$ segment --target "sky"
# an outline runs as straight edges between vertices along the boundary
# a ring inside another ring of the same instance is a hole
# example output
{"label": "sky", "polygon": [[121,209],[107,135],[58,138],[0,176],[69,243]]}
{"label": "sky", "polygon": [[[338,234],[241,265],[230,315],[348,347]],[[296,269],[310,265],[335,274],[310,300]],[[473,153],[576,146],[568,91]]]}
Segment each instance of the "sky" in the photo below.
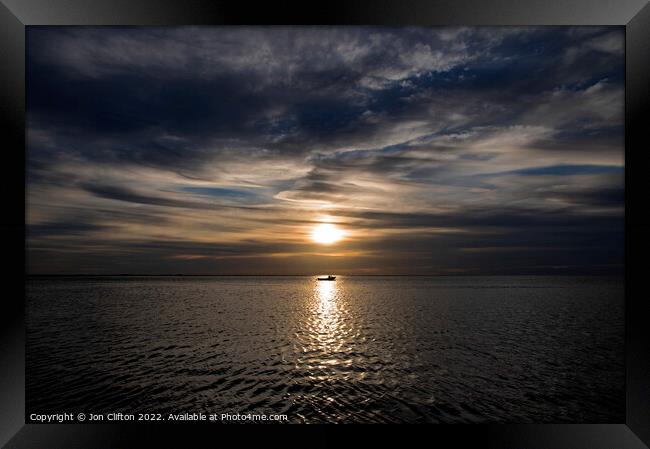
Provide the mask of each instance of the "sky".
{"label": "sky", "polygon": [[[520,27],[386,28],[364,27],[31,27],[27,28],[27,271],[32,274],[303,274],[621,274],[623,266],[624,180],[624,31],[622,27]],[[309,237],[319,223],[330,223],[344,233],[343,240],[325,246]]]}

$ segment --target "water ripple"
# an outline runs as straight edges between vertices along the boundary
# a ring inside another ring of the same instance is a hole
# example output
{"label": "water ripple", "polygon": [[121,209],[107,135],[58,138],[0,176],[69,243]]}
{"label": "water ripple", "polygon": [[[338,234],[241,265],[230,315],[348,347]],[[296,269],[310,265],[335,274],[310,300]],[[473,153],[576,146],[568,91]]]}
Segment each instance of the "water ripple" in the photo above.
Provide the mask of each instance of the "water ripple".
{"label": "water ripple", "polygon": [[606,278],[497,277],[473,278],[339,277],[336,282],[321,282],[305,277],[127,278],[29,279],[27,286],[27,410],[40,413],[67,411],[97,412],[181,412],[285,413],[291,422],[427,422],[431,423],[486,422],[622,422],[624,415],[623,327],[623,286],[621,280]]}

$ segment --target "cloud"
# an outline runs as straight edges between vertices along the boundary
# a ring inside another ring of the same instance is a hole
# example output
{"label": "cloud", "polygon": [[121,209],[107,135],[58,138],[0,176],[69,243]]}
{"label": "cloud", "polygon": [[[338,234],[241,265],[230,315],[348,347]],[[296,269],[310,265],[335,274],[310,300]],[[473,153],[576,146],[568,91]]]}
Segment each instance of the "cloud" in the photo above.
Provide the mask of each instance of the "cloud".
{"label": "cloud", "polygon": [[[30,27],[27,34],[28,120],[28,210],[30,270],[62,272],[85,266],[98,272],[242,272],[247,259],[253,272],[300,272],[323,267],[322,257],[336,258],[340,267],[350,272],[401,272],[398,261],[416,272],[542,272],[569,265],[576,272],[618,271],[622,265],[624,60],[622,27],[486,27],[414,28],[340,27]],[[309,242],[310,225],[328,219],[350,229],[339,249],[318,247]]]}

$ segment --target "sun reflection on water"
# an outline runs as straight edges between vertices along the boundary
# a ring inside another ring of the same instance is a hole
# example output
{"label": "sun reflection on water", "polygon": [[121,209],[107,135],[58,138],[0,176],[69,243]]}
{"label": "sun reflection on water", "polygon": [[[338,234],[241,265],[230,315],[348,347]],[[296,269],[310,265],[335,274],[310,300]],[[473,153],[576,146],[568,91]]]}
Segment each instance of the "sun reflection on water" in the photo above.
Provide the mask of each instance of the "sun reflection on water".
{"label": "sun reflection on water", "polygon": [[[314,382],[332,381],[350,376],[356,375],[357,371],[352,369],[355,347],[358,336],[355,330],[356,326],[348,308],[349,300],[344,279],[338,279],[334,281],[319,281],[314,278],[309,287],[310,291],[304,312],[301,328],[296,334],[298,356],[294,367],[306,378]],[[321,400],[326,400],[325,396],[321,393]]]}
{"label": "sun reflection on water", "polygon": [[337,285],[336,281],[317,281],[315,286],[316,314],[316,331],[318,343],[321,345],[321,349],[325,349],[335,343],[338,337],[339,319],[339,310]]}

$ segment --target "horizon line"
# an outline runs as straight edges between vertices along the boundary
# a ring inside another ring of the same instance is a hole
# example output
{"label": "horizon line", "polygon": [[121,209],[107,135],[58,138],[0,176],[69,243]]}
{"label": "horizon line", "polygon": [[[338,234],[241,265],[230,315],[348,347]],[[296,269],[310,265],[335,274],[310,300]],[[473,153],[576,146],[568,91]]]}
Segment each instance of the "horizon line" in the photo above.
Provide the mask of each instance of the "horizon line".
{"label": "horizon line", "polygon": [[[108,274],[72,273],[24,273],[28,277],[309,277],[322,275],[326,273],[304,274],[183,274],[179,273],[175,274],[119,273]],[[382,277],[392,276],[411,277],[474,276],[624,276],[626,273],[522,273],[500,274],[460,273],[439,273],[437,274],[339,274],[335,276],[375,276]]]}

